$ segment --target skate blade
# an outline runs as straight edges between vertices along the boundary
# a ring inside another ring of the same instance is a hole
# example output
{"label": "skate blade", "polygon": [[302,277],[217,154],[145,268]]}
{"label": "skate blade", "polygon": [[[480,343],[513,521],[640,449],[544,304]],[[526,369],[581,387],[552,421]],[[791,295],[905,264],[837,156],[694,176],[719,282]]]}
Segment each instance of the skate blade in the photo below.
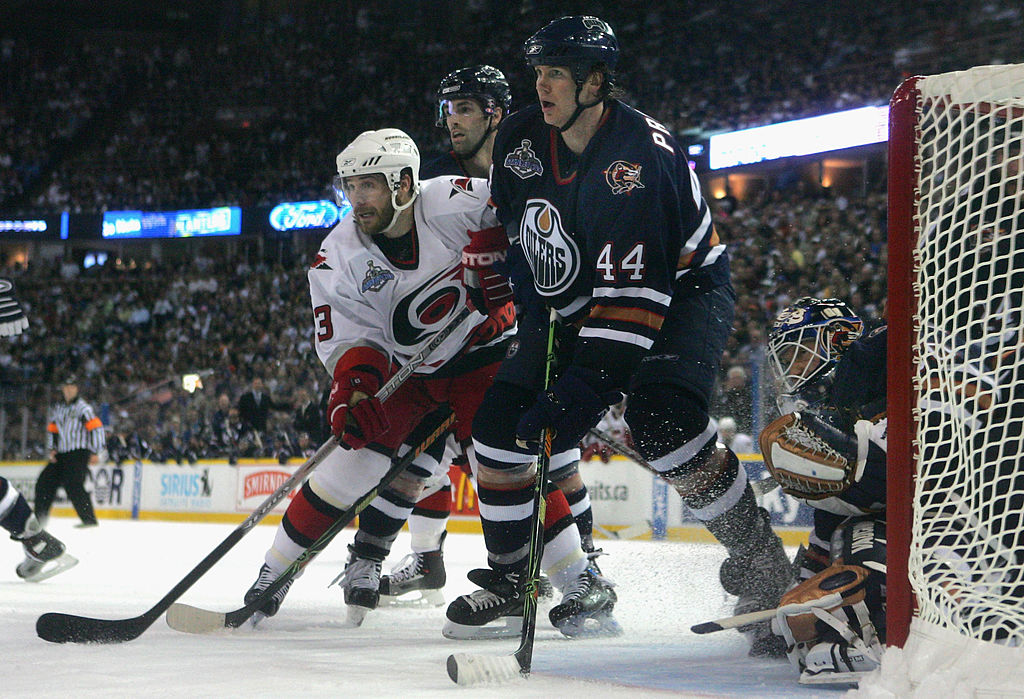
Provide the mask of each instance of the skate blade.
{"label": "skate blade", "polygon": [[28,575],[22,576],[18,575],[27,582],[37,583],[52,577],[77,565],[80,561],[69,554],[65,553],[60,556],[47,562],[39,569]]}
{"label": "skate blade", "polygon": [[341,624],[342,628],[357,628],[361,626],[367,615],[370,610],[369,608],[355,605],[347,605],[346,619]]}
{"label": "skate blade", "polygon": [[523,620],[522,616],[508,616],[502,617],[482,626],[463,625],[447,620],[442,630],[442,635],[447,638],[455,640],[487,640],[499,638],[519,637],[522,632],[522,626]]}
{"label": "skate blade", "polygon": [[443,592],[439,589],[432,589],[428,590],[415,590],[399,595],[381,595],[379,599],[379,607],[396,608],[433,608],[441,606],[445,603]]}
{"label": "skate blade", "polygon": [[557,627],[562,634],[570,638],[616,637],[623,634],[623,630],[617,621],[609,614],[597,616],[590,616],[572,617],[564,621]]}
{"label": "skate blade", "polygon": [[798,681],[800,684],[811,685],[833,685],[840,684],[845,685],[858,684],[861,679],[870,672],[866,671],[854,672],[821,672],[814,674],[809,674],[806,670],[801,675]]}

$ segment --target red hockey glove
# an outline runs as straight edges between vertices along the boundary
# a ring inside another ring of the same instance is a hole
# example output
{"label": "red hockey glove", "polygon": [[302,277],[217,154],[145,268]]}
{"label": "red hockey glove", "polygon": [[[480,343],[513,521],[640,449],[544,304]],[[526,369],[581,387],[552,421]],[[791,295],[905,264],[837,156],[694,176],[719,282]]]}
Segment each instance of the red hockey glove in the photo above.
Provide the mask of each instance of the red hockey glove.
{"label": "red hockey glove", "polygon": [[503,228],[499,226],[479,231],[469,231],[470,243],[462,250],[463,284],[467,291],[471,305],[481,313],[488,314],[503,307],[512,301],[513,296],[511,287],[507,279],[493,269],[493,264],[505,261],[509,244]]}
{"label": "red hockey glove", "polygon": [[385,380],[389,366],[387,358],[380,352],[368,347],[355,347],[344,353],[336,365],[327,407],[327,417],[333,433],[346,446],[353,449],[359,449],[388,431],[390,425],[379,400],[373,397]]}

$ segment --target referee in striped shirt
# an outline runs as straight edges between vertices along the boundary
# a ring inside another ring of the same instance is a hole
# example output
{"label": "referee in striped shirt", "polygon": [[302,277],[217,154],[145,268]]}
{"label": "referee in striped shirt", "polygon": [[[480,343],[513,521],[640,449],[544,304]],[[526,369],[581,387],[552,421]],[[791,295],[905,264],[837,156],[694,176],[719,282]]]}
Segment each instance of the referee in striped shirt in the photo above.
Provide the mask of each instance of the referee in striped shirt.
{"label": "referee in striped shirt", "polygon": [[67,377],[61,388],[64,400],[52,407],[47,427],[50,443],[49,462],[37,479],[35,490],[35,515],[42,524],[46,522],[58,487],[63,487],[81,521],[83,527],[94,526],[98,524],[89,493],[85,490],[84,485],[89,465],[98,462],[98,456],[105,444],[103,425],[91,406],[79,396],[79,389],[75,377]]}

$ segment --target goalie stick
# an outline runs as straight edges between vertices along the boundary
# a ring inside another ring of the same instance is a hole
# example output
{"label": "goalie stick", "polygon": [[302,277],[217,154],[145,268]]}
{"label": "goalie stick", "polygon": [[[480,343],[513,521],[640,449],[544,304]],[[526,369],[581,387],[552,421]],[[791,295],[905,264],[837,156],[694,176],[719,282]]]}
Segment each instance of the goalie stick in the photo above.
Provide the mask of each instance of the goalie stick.
{"label": "goalie stick", "polygon": [[[36,624],[37,635],[44,640],[56,643],[119,643],[133,640],[144,632],[179,598],[207,572],[307,476],[339,445],[333,436],[249,516],[150,609],[136,617],[115,620],[94,618],[55,612],[45,613],[38,618]],[[395,392],[437,347],[441,345],[473,311],[465,306],[450,320],[374,395],[382,402]]]}
{"label": "goalie stick", "polygon": [[719,619],[700,623],[695,625],[691,626],[691,632],[698,634],[706,634],[740,627],[748,624],[752,624],[772,620],[776,615],[777,609],[772,609],[762,610]]}
{"label": "goalie stick", "polygon": [[376,498],[378,494],[410,465],[414,459],[433,444],[455,421],[455,415],[449,411],[442,421],[420,445],[411,449],[400,458],[394,458],[390,467],[378,483],[342,513],[320,537],[315,541],[265,589],[254,599],[242,607],[227,613],[204,609],[181,603],[172,604],[167,611],[166,620],[170,628],[187,633],[207,633],[228,628],[238,628],[252,617],[268,599],[297,575],[361,512]]}
{"label": "goalie stick", "polygon": [[[610,435],[599,428],[595,427],[589,430],[590,434],[596,437],[609,446],[616,453],[633,461],[656,476],[662,475],[634,449],[620,442]],[[761,480],[749,482],[756,496],[761,497],[777,488],[779,484],[770,476],[769,476]]]}
{"label": "goalie stick", "polygon": [[[525,678],[530,675],[537,619],[540,567],[543,548],[544,525],[546,505],[544,490],[549,470],[553,435],[552,430],[545,428],[541,435],[534,489],[533,515],[526,571],[527,580],[524,591],[523,620],[520,645],[512,655],[498,656],[458,653],[449,655],[445,666],[451,680],[462,686],[471,686],[485,682],[501,682],[520,676]],[[554,339],[557,317],[556,311],[552,308],[550,312],[543,388],[546,392],[550,387],[552,370],[555,362]]]}

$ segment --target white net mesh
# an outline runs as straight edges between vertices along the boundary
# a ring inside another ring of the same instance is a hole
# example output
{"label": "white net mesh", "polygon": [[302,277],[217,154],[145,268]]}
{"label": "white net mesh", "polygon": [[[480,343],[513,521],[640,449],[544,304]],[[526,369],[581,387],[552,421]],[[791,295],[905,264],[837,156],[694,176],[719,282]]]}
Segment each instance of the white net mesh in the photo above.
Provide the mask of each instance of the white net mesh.
{"label": "white net mesh", "polygon": [[1021,148],[1024,129],[1024,66],[989,66],[919,80],[918,114],[919,197],[916,203],[918,245],[914,252],[915,292],[919,299],[915,323],[916,389],[920,400],[915,410],[917,473],[909,569],[922,620],[976,639],[1024,647],[1024,456],[1024,243],[1024,165]]}

